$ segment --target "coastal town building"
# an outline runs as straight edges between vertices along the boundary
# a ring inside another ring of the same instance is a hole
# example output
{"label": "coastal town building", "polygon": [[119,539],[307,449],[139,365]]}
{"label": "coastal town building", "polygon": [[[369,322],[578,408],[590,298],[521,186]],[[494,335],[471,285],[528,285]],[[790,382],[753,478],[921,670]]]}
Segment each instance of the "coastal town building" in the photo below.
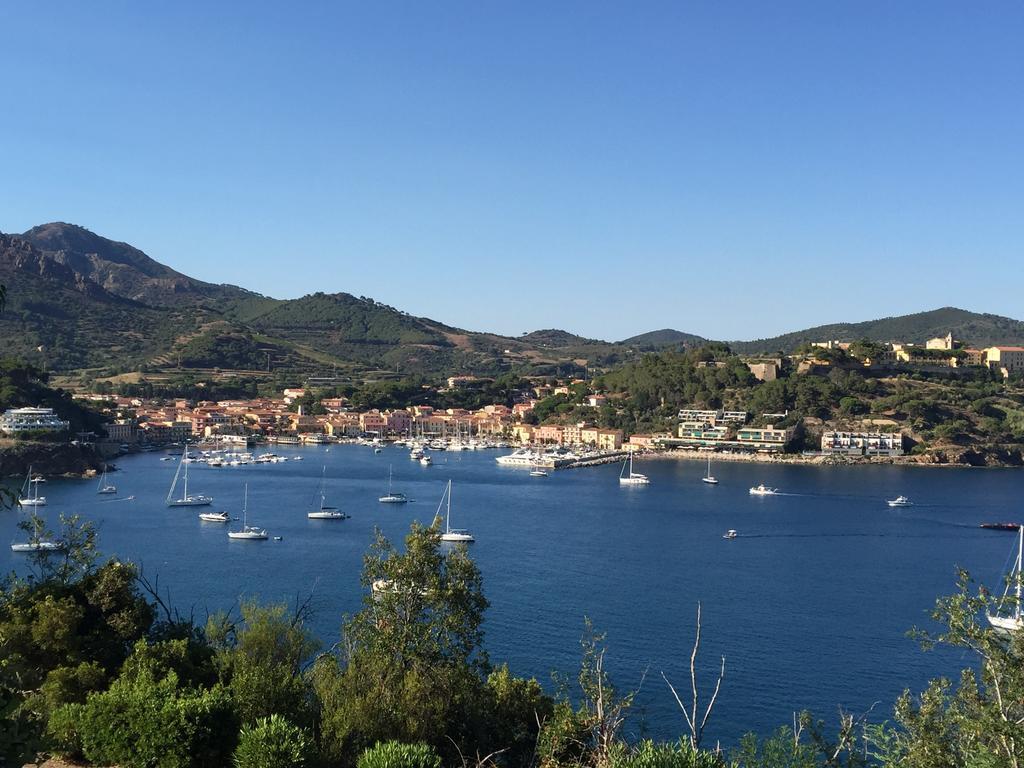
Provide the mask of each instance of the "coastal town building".
{"label": "coastal town building", "polygon": [[69,427],[69,422],[59,418],[53,409],[46,407],[20,407],[6,410],[0,418],[0,432],[7,434],[13,434],[29,432],[57,432],[66,431]]}
{"label": "coastal town building", "polygon": [[742,428],[737,431],[736,440],[741,443],[753,446],[757,450],[767,449],[782,450],[793,434],[793,428],[776,428],[771,426],[758,428]]}
{"label": "coastal town building", "polygon": [[1024,347],[1012,346],[994,346],[984,349],[985,363],[990,369],[1000,372],[1005,377],[1024,374]]}
{"label": "coastal town building", "polygon": [[929,350],[953,350],[955,343],[952,333],[948,333],[946,336],[942,337],[931,338],[926,341],[925,348]]}
{"label": "coastal town building", "polygon": [[822,452],[829,455],[893,456],[903,455],[903,434],[898,432],[887,433],[877,432],[853,432],[827,431],[822,434],[821,443]]}

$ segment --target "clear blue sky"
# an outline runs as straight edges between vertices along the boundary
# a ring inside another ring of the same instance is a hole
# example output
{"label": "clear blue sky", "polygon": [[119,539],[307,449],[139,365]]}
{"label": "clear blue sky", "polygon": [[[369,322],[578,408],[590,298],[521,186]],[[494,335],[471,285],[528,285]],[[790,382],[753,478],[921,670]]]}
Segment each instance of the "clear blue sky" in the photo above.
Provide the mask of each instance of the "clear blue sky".
{"label": "clear blue sky", "polygon": [[604,2],[118,3],[6,3],[0,10],[0,230],[14,233],[53,219],[69,221],[138,246],[155,258],[202,280],[236,283],[281,298],[316,291],[348,291],[462,327],[513,334],[555,326],[610,340],[665,326],[718,338],[753,338],[825,322],[866,319],[947,305],[1024,317],[1024,4],[1018,2]]}

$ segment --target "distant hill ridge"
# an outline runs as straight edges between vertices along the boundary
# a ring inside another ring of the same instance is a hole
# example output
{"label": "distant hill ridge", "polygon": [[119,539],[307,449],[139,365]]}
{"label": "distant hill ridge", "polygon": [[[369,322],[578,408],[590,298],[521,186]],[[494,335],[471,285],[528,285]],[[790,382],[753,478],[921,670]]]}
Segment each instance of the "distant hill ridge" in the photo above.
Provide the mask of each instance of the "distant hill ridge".
{"label": "distant hill ridge", "polygon": [[[588,338],[560,329],[540,329],[516,338],[461,329],[427,318],[414,316],[370,299],[343,293],[315,293],[292,300],[273,299],[233,285],[219,285],[198,280],[158,262],[130,244],[105,238],[75,224],[55,222],[35,227],[20,235],[0,235],[0,281],[8,286],[8,308],[0,317],[0,330],[8,351],[59,370],[96,367],[168,366],[168,361],[192,361],[205,367],[229,367],[269,360],[299,370],[332,367],[347,370],[438,374],[495,372],[515,367],[537,373],[581,371],[583,366],[610,367],[646,351],[681,346],[696,347],[710,340],[666,327],[614,343]],[[1014,319],[947,307],[936,310],[857,323],[827,324],[766,339],[728,342],[737,353],[789,352],[807,341],[895,340],[918,343],[948,333],[977,346],[1024,343],[1024,323]]]}
{"label": "distant hill ridge", "polygon": [[945,307],[934,310],[855,323],[838,323],[819,326],[766,339],[728,342],[736,352],[746,353],[784,351],[788,353],[805,342],[835,340],[848,342],[864,339],[880,342],[894,341],[921,344],[930,339],[952,333],[954,338],[979,347],[1003,344],[1018,344],[1024,341],[1024,322],[992,314],[976,313],[953,307]]}

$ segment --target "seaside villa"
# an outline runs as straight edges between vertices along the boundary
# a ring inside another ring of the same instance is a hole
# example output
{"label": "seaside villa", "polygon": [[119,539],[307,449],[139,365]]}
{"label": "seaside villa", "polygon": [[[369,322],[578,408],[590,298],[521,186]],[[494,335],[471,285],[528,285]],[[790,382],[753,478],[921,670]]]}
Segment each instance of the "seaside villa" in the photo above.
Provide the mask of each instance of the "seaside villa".
{"label": "seaside villa", "polygon": [[69,422],[58,418],[53,409],[41,407],[23,407],[8,409],[0,418],[0,432],[8,435],[24,432],[56,432],[68,430]]}

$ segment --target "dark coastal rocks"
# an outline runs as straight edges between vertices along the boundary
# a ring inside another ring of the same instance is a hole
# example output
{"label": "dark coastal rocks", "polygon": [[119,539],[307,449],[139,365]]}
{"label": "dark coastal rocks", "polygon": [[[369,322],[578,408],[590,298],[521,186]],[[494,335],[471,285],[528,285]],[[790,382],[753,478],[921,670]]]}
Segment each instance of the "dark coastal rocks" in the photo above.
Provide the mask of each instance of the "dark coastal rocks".
{"label": "dark coastal rocks", "polygon": [[103,467],[102,459],[92,446],[67,443],[56,443],[5,441],[0,446],[0,477],[24,476],[31,465],[34,474],[49,476],[62,475],[79,477],[91,475],[101,471]]}

